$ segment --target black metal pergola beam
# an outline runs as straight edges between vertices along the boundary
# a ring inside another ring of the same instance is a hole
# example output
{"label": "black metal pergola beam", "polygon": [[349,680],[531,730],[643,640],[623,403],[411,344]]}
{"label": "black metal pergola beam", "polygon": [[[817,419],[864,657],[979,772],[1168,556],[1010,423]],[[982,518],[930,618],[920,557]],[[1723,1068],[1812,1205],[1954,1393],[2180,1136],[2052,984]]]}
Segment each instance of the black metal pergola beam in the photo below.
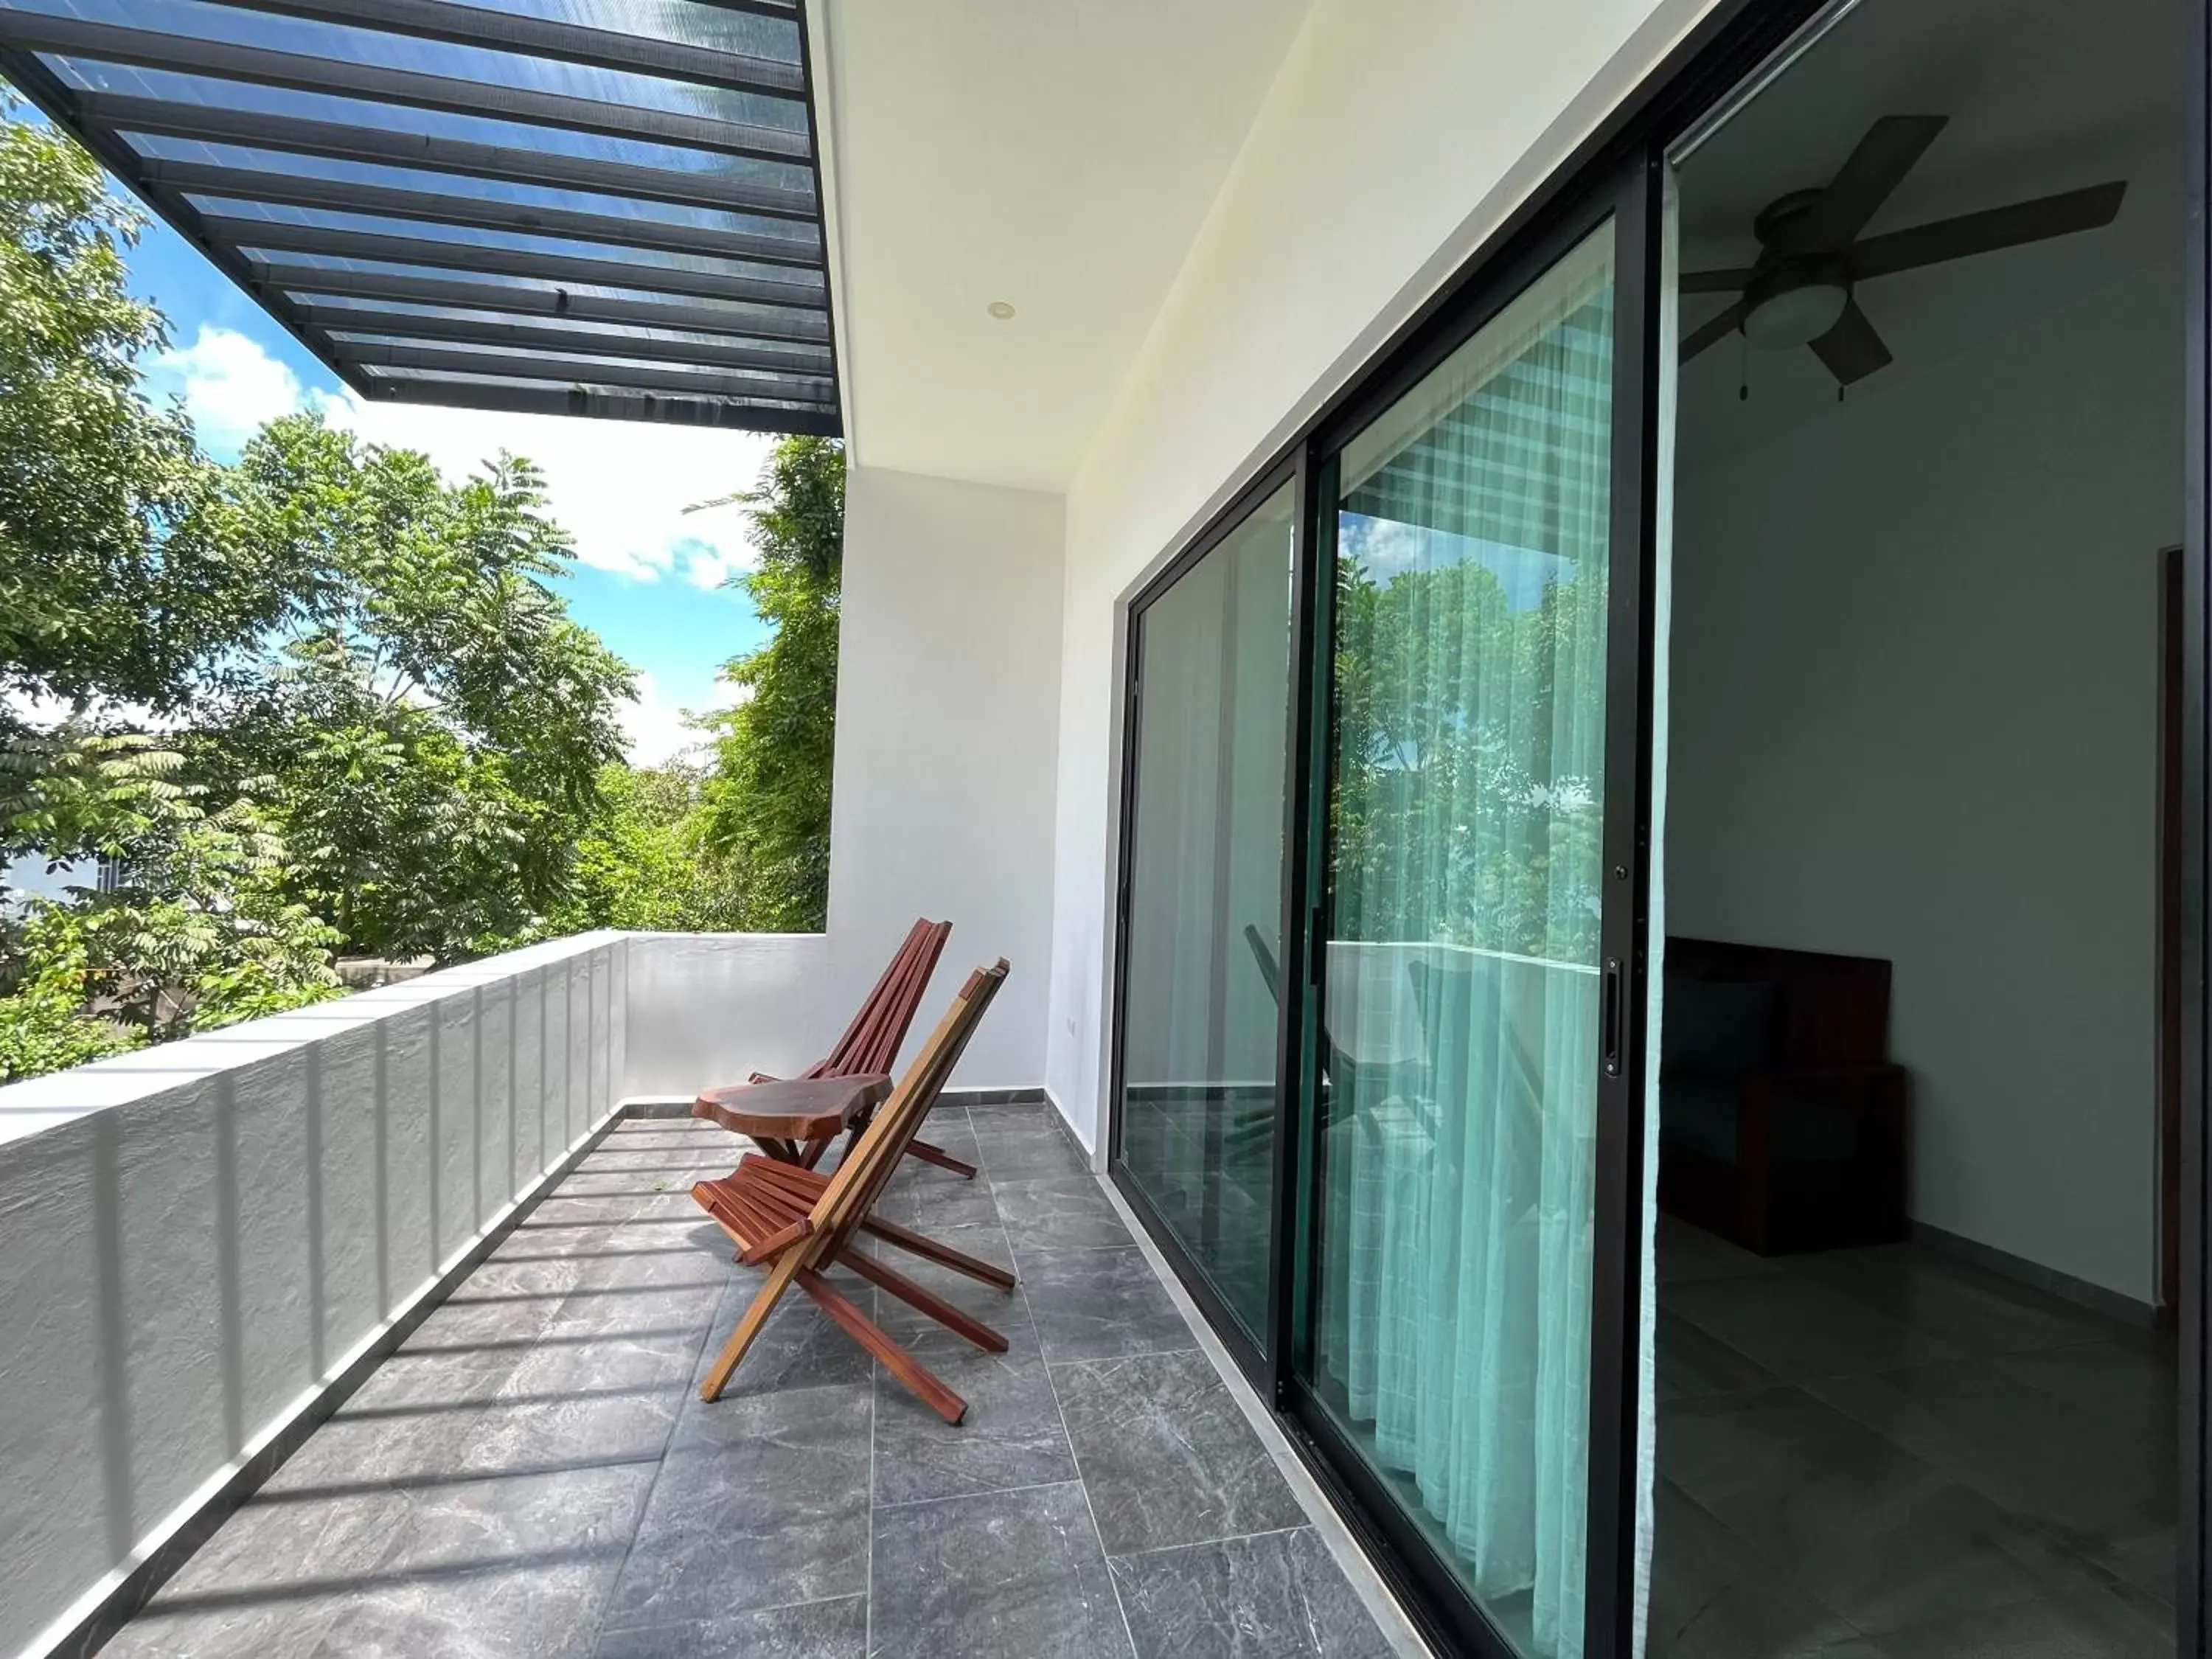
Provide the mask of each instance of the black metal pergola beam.
{"label": "black metal pergola beam", "polygon": [[133,27],[0,9],[0,43],[15,50],[63,54],[97,61],[386,104],[420,108],[801,165],[811,160],[808,134],[527,88],[326,58]]}
{"label": "black metal pergola beam", "polygon": [[256,260],[252,280],[256,291],[273,290],[290,297],[295,312],[326,312],[334,318],[348,315],[351,307],[314,306],[312,296],[340,297],[605,323],[830,347],[827,320],[818,313],[780,310],[763,316],[668,301],[619,299],[573,293],[560,288],[528,288],[393,273],[345,270]]}
{"label": "black metal pergola beam", "polygon": [[709,397],[759,400],[826,408],[834,407],[834,388],[824,377],[748,378],[715,371],[692,371],[630,363],[576,362],[392,343],[358,341],[346,343],[350,360],[370,367],[416,369],[428,373],[542,381],[558,385],[574,383]]}
{"label": "black metal pergola beam", "polygon": [[[209,0],[171,12],[125,8],[111,21],[0,0],[0,70],[361,395],[379,400],[836,434],[842,428],[805,10],[795,0],[693,0],[637,16],[615,7],[572,21],[562,8],[458,0]],[[785,21],[792,35],[739,34],[699,15],[702,8]],[[447,137],[415,109],[485,124],[489,142]],[[155,71],[159,96],[114,80],[107,66]],[[325,29],[248,32],[261,15],[306,20]],[[249,89],[265,87],[327,102],[285,105]],[[295,155],[352,164],[309,171],[287,164]],[[542,206],[532,191],[570,192]]]}
{"label": "black metal pergola beam", "polygon": [[127,94],[86,92],[75,98],[81,118],[104,129],[583,191],[812,222],[818,215],[812,191],[787,190],[711,173],[643,166],[272,114],[185,104]]}
{"label": "black metal pergola beam", "polygon": [[520,204],[478,196],[410,190],[293,173],[280,173],[150,157],[144,164],[147,177],[182,191],[238,202],[291,205],[462,227],[560,237],[644,251],[700,255],[820,270],[823,258],[811,239],[785,238],[682,224],[647,217],[625,217]]}
{"label": "black metal pergola beam", "polygon": [[[803,100],[806,88],[798,64],[443,0],[220,0],[225,5],[459,45],[515,52],[576,64],[671,79],[769,97]],[[778,9],[768,14],[789,18],[789,10]]]}
{"label": "black metal pergola beam", "polygon": [[374,400],[440,406],[460,405],[511,412],[660,422],[667,423],[834,437],[841,435],[842,423],[835,409],[752,404],[742,400],[673,397],[580,385],[566,387],[469,384],[435,378],[415,380],[373,374],[366,377],[362,394]]}
{"label": "black metal pergola beam", "polygon": [[795,375],[827,381],[835,370],[825,348],[802,353],[744,346],[720,341],[670,340],[642,336],[607,336],[521,322],[438,316],[307,303],[297,307],[302,321],[332,334],[377,336],[398,343],[415,340],[495,346],[516,350],[629,357],[647,361]]}
{"label": "black metal pergola beam", "polygon": [[823,289],[647,262],[604,259],[516,250],[465,242],[283,223],[274,221],[202,215],[209,232],[248,251],[262,249],[482,272],[805,310],[823,309]]}

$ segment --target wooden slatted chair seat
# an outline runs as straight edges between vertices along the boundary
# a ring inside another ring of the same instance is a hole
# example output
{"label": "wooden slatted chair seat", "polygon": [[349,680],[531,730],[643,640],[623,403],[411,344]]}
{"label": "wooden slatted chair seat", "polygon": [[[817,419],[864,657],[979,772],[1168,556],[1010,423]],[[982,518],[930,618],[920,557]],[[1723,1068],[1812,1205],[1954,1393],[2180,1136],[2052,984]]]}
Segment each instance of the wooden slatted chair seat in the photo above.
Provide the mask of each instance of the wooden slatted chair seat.
{"label": "wooden slatted chair seat", "polygon": [[[951,922],[918,918],[864,1002],[830,1052],[799,1074],[797,1080],[890,1074],[951,930]],[[975,1168],[926,1141],[916,1139],[908,1149],[912,1155],[972,1180]],[[755,1070],[745,1079],[750,1085],[775,1084],[784,1079]],[[830,1141],[816,1141],[805,1162],[817,1162]],[[694,1115],[712,1120],[711,1112],[695,1105]],[[865,1115],[852,1126],[856,1135],[867,1121]]]}
{"label": "wooden slatted chair seat", "polygon": [[896,1271],[858,1243],[860,1234],[1011,1291],[1015,1275],[873,1216],[874,1206],[1009,970],[1003,958],[991,969],[974,971],[898,1085],[833,1174],[827,1175],[750,1153],[730,1176],[695,1184],[693,1197],[736,1242],[740,1261],[769,1267],[768,1277],[702,1384],[702,1398],[715,1401],[785,1292],[795,1284],[916,1395],[952,1424],[963,1419],[966,1403],[905,1351],[822,1275],[823,1267],[840,1264],[990,1352],[1006,1352],[1005,1336]]}

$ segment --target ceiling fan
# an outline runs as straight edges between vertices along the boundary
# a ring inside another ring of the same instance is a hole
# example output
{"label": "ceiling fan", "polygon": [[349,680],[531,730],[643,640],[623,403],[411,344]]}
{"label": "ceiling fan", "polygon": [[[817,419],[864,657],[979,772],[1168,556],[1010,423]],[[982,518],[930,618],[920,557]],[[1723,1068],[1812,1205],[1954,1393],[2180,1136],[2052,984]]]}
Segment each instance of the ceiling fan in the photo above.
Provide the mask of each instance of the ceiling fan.
{"label": "ceiling fan", "polygon": [[1857,235],[1948,124],[1944,116],[1885,116],[1875,121],[1827,185],[1791,191],[1764,207],[1753,224],[1762,251],[1752,266],[1685,273],[1680,283],[1684,293],[1737,293],[1741,297],[1683,339],[1680,359],[1686,362],[1739,330],[1751,344],[1770,349],[1808,344],[1843,387],[1889,364],[1893,356],[1855,298],[1856,283],[1896,272],[2106,226],[2118,211],[2127,185],[2118,181],[1974,212],[1859,240]]}

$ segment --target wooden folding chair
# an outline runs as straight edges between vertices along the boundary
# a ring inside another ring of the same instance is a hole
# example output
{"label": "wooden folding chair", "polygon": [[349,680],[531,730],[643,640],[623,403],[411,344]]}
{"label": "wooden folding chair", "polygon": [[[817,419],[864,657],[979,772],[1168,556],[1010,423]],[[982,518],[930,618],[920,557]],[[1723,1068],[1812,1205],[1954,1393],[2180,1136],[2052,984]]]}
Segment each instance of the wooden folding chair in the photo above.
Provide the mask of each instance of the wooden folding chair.
{"label": "wooden folding chair", "polygon": [[[857,1013],[830,1052],[799,1075],[799,1080],[890,1073],[952,927],[949,921],[916,921]],[[975,1167],[919,1139],[910,1147],[911,1155],[972,1180]],[[706,1092],[694,1109],[694,1115],[718,1121]],[[756,1070],[745,1080],[751,1085],[775,1083],[781,1079]],[[805,1160],[809,1168],[818,1162],[829,1142],[822,1141]]]}
{"label": "wooden folding chair", "polygon": [[950,1424],[963,1420],[966,1403],[905,1351],[822,1275],[823,1267],[839,1263],[988,1351],[1006,1352],[1006,1338],[857,1246],[859,1232],[1009,1291],[1015,1275],[873,1216],[872,1211],[1009,970],[1005,959],[972,973],[895,1091],[836,1171],[830,1176],[750,1153],[729,1176],[694,1185],[693,1196],[736,1242],[740,1262],[769,1265],[769,1275],[702,1384],[702,1399],[715,1401],[785,1292],[795,1283],[842,1328]]}

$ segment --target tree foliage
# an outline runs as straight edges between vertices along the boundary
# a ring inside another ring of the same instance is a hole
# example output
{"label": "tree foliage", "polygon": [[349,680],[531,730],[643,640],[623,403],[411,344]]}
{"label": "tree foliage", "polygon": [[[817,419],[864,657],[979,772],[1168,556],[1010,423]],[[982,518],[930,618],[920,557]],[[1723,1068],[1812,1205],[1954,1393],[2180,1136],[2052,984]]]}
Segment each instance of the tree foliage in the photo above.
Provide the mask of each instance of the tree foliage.
{"label": "tree foliage", "polygon": [[139,218],[106,191],[97,163],[64,136],[0,113],[0,730],[21,726],[23,704],[34,700],[78,705],[95,698],[171,711],[203,680],[220,673],[228,643],[283,615],[292,590],[283,550],[251,534],[179,410],[155,407],[138,388],[138,359],[167,338],[160,313],[128,295],[125,253],[139,230]]}
{"label": "tree foliage", "polygon": [[454,960],[579,927],[819,927],[824,902],[842,460],[834,444],[783,445],[754,496],[763,564],[745,583],[776,637],[727,670],[751,700],[716,729],[716,766],[628,767],[617,714],[634,678],[559,596],[572,552],[528,461],[501,453],[463,483],[448,483],[422,454],[370,444],[310,416],[274,421],[227,467],[202,453],[183,410],[146,398],[140,368],[167,340],[161,313],[129,293],[126,259],[141,221],[107,192],[96,164],[64,136],[0,112],[0,884],[17,862],[42,862],[64,893],[27,900],[0,884],[0,1082],[340,994],[339,954]]}
{"label": "tree foliage", "polygon": [[784,439],[773,449],[757,489],[738,498],[754,508],[752,538],[761,557],[757,568],[733,580],[775,630],[768,643],[726,664],[723,676],[747,695],[738,707],[710,718],[715,765],[702,793],[706,844],[733,867],[744,927],[764,931],[820,931],[826,920],[845,472],[842,447],[832,440],[799,436]]}
{"label": "tree foliage", "polygon": [[1382,582],[1351,560],[1338,567],[1335,672],[1338,763],[1333,783],[1331,842],[1339,927],[1346,937],[1370,939],[1436,939],[1519,954],[1581,959],[1596,949],[1602,726],[1555,718],[1555,687],[1586,685],[1604,641],[1603,584],[1553,578],[1535,604],[1516,607],[1495,573],[1472,561],[1397,572]]}
{"label": "tree foliage", "polygon": [[364,444],[309,416],[273,422],[246,449],[237,472],[246,514],[301,550],[303,601],[289,624],[255,642],[252,676],[204,747],[210,766],[230,775],[270,776],[303,890],[355,949],[382,957],[459,959],[534,934],[569,897],[574,846],[599,811],[599,776],[622,753],[617,706],[634,693],[631,672],[589,631],[574,622],[549,584],[568,568],[568,538],[544,514],[542,480],[527,461],[503,454],[467,483],[448,485],[422,454]]}
{"label": "tree foliage", "polygon": [[732,931],[741,928],[743,908],[733,876],[707,841],[701,803],[706,775],[701,768],[678,760],[655,768],[635,768],[616,762],[603,769],[599,783],[605,808],[578,842],[572,900],[554,918],[553,931],[564,933],[594,927],[667,931]]}

